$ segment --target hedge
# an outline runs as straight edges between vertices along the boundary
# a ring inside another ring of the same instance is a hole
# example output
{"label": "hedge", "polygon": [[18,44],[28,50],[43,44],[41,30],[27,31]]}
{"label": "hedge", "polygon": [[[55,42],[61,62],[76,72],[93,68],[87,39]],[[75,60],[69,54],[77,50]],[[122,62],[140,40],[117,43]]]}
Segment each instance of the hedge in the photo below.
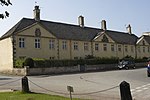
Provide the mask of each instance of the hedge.
{"label": "hedge", "polygon": [[[118,58],[96,58],[92,59],[87,59],[71,60],[55,60],[39,59],[33,59],[34,63],[35,64],[31,67],[37,67],[35,68],[42,67],[63,67],[67,66],[65,67],[70,66],[85,65],[85,64],[87,65],[91,65],[106,64],[117,64],[119,60]],[[15,63],[15,67],[20,68],[18,67],[22,68],[24,66],[25,62],[25,60],[21,59],[17,59]],[[146,62],[146,60],[144,59],[135,59],[135,62]]]}
{"label": "hedge", "polygon": [[[86,59],[72,60],[54,60],[40,59],[33,59],[34,61],[34,67],[59,67],[70,66],[85,65],[85,64],[88,65],[104,64],[110,64],[117,63],[118,61],[118,59],[114,58],[97,58],[95,59]],[[15,63],[15,67],[23,67],[25,63],[25,60],[21,59],[17,59]]]}
{"label": "hedge", "polygon": [[31,67],[29,68],[34,67],[34,60],[31,58],[27,58],[26,60],[25,58],[24,65],[24,66],[28,66]]}

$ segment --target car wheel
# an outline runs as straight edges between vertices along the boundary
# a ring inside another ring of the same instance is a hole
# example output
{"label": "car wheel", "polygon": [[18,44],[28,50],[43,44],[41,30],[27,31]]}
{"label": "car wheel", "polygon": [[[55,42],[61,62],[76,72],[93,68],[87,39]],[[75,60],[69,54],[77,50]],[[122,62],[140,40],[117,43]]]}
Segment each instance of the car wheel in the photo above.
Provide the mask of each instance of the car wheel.
{"label": "car wheel", "polygon": [[150,77],[150,73],[148,72],[147,71],[147,76]]}
{"label": "car wheel", "polygon": [[124,68],[127,70],[130,68],[127,66]]}
{"label": "car wheel", "polygon": [[135,69],[135,66],[133,66],[133,69]]}

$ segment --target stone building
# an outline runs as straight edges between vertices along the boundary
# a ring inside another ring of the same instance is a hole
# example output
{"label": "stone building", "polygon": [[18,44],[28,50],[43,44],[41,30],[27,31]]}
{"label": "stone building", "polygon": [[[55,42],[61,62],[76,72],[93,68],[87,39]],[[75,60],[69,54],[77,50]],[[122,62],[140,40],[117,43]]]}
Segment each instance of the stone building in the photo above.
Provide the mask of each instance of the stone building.
{"label": "stone building", "polygon": [[115,57],[122,58],[126,56],[131,56],[135,58],[149,57],[150,55],[150,37],[148,36],[143,35],[143,36],[139,38],[134,34],[132,33],[130,24],[128,27],[128,31],[126,32],[122,32],[110,30],[107,29],[106,21],[102,20],[101,24],[101,28],[86,27],[84,24],[84,17],[79,15],[78,20],[78,25],[67,24],[65,23],[55,22],[43,20],[40,19],[40,11],[39,6],[35,6],[34,10],[34,17],[33,19],[27,18],[23,18],[7,32],[0,38],[0,66],[4,69],[9,69],[13,68],[13,64],[16,59],[21,58],[25,58],[29,57],[33,58],[56,59],[83,59],[88,55],[92,55],[96,57],[109,57],[107,58]]}

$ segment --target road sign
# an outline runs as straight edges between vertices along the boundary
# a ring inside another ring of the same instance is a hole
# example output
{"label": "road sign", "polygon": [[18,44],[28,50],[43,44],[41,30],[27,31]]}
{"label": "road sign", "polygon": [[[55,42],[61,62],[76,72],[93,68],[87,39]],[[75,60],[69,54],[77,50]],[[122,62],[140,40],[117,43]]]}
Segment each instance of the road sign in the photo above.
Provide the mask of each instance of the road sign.
{"label": "road sign", "polygon": [[67,86],[67,90],[70,92],[74,92],[73,87],[71,86]]}
{"label": "road sign", "polygon": [[69,91],[70,95],[70,99],[72,100],[72,94],[70,93],[74,92],[73,87],[71,86],[67,86],[67,90]]}

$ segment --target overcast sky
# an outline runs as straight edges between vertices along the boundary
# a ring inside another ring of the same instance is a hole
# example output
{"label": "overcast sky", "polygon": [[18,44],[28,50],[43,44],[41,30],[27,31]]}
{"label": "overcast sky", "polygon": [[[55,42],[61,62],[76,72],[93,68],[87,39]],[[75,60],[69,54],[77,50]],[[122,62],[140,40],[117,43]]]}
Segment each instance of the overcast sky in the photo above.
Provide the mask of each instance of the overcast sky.
{"label": "overcast sky", "polygon": [[150,0],[11,0],[11,1],[13,5],[8,7],[0,6],[0,12],[4,12],[6,10],[10,13],[10,17],[5,19],[4,20],[0,19],[0,36],[4,34],[6,32],[11,28],[24,17],[27,18],[33,18],[33,10],[35,5],[35,1],[38,2],[36,5],[39,5],[41,10],[41,19],[50,21],[59,22],[78,25],[77,17],[81,15],[84,16],[85,22],[85,26],[97,28],[101,28],[101,20],[106,20],[107,24],[107,29],[117,31],[126,32],[126,26],[131,23],[132,31],[132,32],[138,36],[141,36],[143,32],[145,32],[150,31]]}

